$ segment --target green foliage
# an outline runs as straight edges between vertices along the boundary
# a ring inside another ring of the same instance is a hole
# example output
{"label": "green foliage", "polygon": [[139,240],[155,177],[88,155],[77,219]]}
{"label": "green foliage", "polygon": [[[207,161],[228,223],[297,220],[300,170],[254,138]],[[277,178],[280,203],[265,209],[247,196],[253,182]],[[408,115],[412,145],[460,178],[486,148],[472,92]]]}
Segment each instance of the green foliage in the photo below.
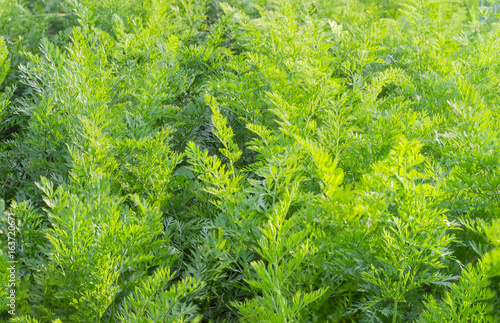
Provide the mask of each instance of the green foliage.
{"label": "green foliage", "polygon": [[291,191],[286,191],[282,201],[270,216],[268,224],[262,230],[262,235],[258,242],[257,252],[262,259],[251,264],[256,272],[256,279],[247,281],[254,289],[262,291],[262,295],[238,306],[244,321],[253,322],[290,322],[298,320],[300,311],[305,307],[319,298],[325,293],[327,289],[322,289],[309,293],[302,293],[300,289],[296,292],[291,277],[294,271],[298,269],[301,263],[305,260],[310,248],[305,238],[309,234],[306,230],[299,232],[293,232],[292,227],[295,221],[294,217],[286,219],[287,214],[297,192],[298,185],[294,185]]}
{"label": "green foliage", "polygon": [[[9,53],[5,44],[5,40],[0,36],[0,87],[3,82],[9,71],[10,67]],[[10,98],[12,94],[10,89],[7,88],[7,92],[0,92],[0,130],[2,130],[4,126],[5,128],[4,121],[7,115],[7,108],[10,102]]]}
{"label": "green foliage", "polygon": [[476,322],[494,322],[493,318],[488,316],[489,311],[488,306],[485,302],[491,297],[487,289],[489,283],[484,272],[484,266],[481,262],[475,269],[470,265],[462,271],[462,276],[457,284],[452,285],[449,291],[447,291],[439,303],[433,298],[429,298],[426,305],[427,309],[419,318],[416,322],[436,322],[440,321],[455,322],[463,322],[464,319]]}
{"label": "green foliage", "polygon": [[0,38],[0,84],[2,83],[9,70],[10,66],[10,62],[8,58],[8,51],[5,45],[5,40],[2,38]]}
{"label": "green foliage", "polygon": [[183,322],[192,321],[192,315],[196,313],[196,306],[192,305],[189,301],[196,297],[196,293],[204,286],[198,281],[188,278],[181,281],[166,290],[164,285],[172,279],[172,277],[168,269],[161,268],[154,275],[137,288],[128,296],[123,305],[122,314],[119,319],[124,322]]}
{"label": "green foliage", "polygon": [[[0,0],[0,284],[0,320],[21,322],[495,322],[500,318],[500,155],[499,134],[500,36],[497,3],[492,1],[394,0],[263,0],[259,1],[129,0]],[[15,250],[15,316],[8,305],[11,250]]]}
{"label": "green foliage", "polygon": [[[451,254],[449,246],[454,239],[449,233],[451,226],[443,211],[436,208],[442,198],[439,187],[431,182],[440,180],[432,173],[432,169],[426,169],[421,173],[415,168],[424,163],[430,168],[429,162],[419,152],[421,145],[404,140],[395,146],[388,159],[374,166],[375,173],[362,184],[369,190],[376,188],[377,193],[386,191],[387,212],[379,208],[382,213],[372,217],[383,224],[381,235],[382,250],[378,251],[375,257],[376,261],[368,272],[362,273],[363,278],[369,283],[368,287],[374,294],[363,308],[365,314],[377,311],[380,303],[389,300],[394,303],[393,322],[399,317],[398,307],[405,305],[407,316],[412,307],[418,305],[418,298],[421,297],[424,286],[448,286],[455,279],[438,270],[447,266],[443,261]],[[385,314],[387,310],[379,310]]]}
{"label": "green foliage", "polygon": [[500,224],[498,219],[494,221],[492,226],[488,228],[486,233],[491,243],[495,248],[495,249],[485,256],[485,261],[489,276],[493,278],[492,281],[492,288],[494,292],[494,297],[497,299],[493,305],[493,315],[498,316],[500,312],[500,303],[499,299],[500,291]]}

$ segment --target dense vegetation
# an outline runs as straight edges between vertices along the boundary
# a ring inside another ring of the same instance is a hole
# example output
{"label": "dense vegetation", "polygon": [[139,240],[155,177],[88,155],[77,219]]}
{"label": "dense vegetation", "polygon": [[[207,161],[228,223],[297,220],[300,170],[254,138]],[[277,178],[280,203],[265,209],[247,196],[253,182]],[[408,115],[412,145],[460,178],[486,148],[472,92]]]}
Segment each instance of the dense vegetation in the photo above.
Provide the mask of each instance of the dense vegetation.
{"label": "dense vegetation", "polygon": [[[1,280],[0,320],[20,322],[496,322],[500,313],[500,31],[495,1],[443,0],[0,0],[0,148]],[[15,315],[9,306],[11,264],[8,234],[15,222]]]}

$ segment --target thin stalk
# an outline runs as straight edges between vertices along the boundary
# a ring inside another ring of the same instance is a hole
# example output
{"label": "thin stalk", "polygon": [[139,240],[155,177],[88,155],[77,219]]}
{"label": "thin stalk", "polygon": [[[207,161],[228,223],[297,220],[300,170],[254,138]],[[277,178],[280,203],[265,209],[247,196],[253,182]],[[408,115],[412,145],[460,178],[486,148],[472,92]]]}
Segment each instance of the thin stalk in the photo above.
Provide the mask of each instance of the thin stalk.
{"label": "thin stalk", "polygon": [[394,305],[393,316],[392,323],[396,323],[397,321],[397,315],[398,301],[395,301]]}

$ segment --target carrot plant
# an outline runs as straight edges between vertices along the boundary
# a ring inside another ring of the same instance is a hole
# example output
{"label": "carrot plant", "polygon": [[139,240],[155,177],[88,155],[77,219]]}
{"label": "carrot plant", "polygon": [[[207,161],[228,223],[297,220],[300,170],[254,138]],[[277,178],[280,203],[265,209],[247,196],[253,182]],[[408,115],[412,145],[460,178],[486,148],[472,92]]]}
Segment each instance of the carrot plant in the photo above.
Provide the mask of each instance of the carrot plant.
{"label": "carrot plant", "polygon": [[355,322],[496,322],[500,316],[500,177],[499,112],[500,33],[496,1],[392,0],[258,0],[146,0],[103,1],[95,0],[0,0],[0,247],[0,320],[14,322]]}

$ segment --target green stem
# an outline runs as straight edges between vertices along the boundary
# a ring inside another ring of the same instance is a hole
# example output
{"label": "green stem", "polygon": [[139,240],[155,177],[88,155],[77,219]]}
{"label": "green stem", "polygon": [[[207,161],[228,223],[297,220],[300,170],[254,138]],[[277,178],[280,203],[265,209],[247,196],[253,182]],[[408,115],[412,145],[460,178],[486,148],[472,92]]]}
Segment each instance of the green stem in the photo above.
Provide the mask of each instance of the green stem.
{"label": "green stem", "polygon": [[396,323],[397,321],[397,313],[398,301],[395,301],[394,306],[393,316],[392,323]]}
{"label": "green stem", "polygon": [[111,311],[111,321],[113,321],[115,316],[115,305],[116,299],[117,298],[113,299]]}

